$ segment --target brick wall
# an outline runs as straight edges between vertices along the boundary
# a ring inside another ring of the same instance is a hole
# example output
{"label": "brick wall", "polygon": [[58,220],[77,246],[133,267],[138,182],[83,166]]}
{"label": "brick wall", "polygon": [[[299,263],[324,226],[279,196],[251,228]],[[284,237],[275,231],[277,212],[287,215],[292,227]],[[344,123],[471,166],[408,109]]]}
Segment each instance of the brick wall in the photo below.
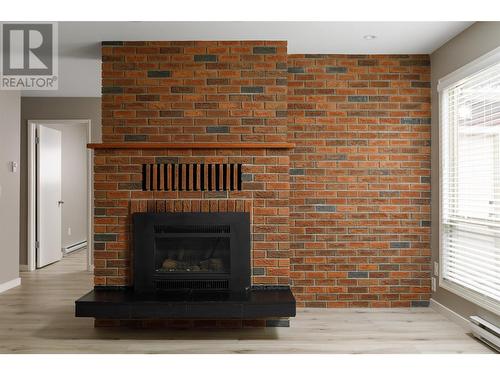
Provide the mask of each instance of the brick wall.
{"label": "brick wall", "polygon": [[[289,140],[297,145],[293,151],[271,149],[199,150],[95,150],[95,285],[131,285],[130,214],[138,210],[200,211],[250,210],[252,218],[252,283],[292,284],[299,307],[399,307],[427,305],[430,294],[430,215],[430,69],[428,56],[287,55],[285,42],[107,42],[103,43],[103,142],[276,142]],[[243,190],[227,192],[145,192],[140,189],[142,163],[166,162],[179,163],[242,163],[244,175]]]}
{"label": "brick wall", "polygon": [[241,141],[264,142],[278,142],[286,140],[287,43],[282,41],[174,42],[103,42],[102,53],[102,112],[103,142],[143,141],[154,142],[228,142]]}
{"label": "brick wall", "polygon": [[428,55],[408,56],[289,55],[288,60],[289,80],[288,84],[289,140],[296,143],[290,162],[291,186],[290,206],[291,256],[291,275],[294,293],[301,307],[402,307],[427,305],[430,295],[430,63]]}
{"label": "brick wall", "polygon": [[[131,213],[144,211],[161,212],[251,212],[252,252],[252,283],[289,285],[289,163],[288,150],[218,150],[211,153],[207,150],[188,150],[190,155],[178,156],[180,150],[95,150],[94,165],[94,195],[95,199],[94,228],[95,285],[132,285],[131,268],[132,248],[130,242]],[[176,191],[170,192],[141,190],[142,163],[156,163],[165,161],[176,163],[243,163],[243,179],[241,191],[203,192],[197,191]]]}
{"label": "brick wall", "polygon": [[[254,42],[104,42],[102,47],[103,69],[102,105],[104,142],[270,142],[287,141],[286,99],[287,89],[286,42]],[[251,213],[252,248],[252,282],[256,284],[289,284],[289,150],[261,149],[207,149],[121,150],[111,149],[95,150],[94,167],[95,286],[132,285],[130,231],[131,213],[144,210],[165,212],[196,211],[221,212],[230,211],[247,211]],[[243,179],[241,191],[202,192],[198,191],[142,191],[142,163],[236,163],[242,164]]]}

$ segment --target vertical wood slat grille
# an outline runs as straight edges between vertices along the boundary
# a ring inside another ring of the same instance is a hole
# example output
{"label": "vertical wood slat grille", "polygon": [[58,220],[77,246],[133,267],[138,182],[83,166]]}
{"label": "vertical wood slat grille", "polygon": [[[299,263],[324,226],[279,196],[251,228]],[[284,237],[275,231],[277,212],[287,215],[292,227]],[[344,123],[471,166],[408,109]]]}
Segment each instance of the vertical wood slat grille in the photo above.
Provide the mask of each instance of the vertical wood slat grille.
{"label": "vertical wood slat grille", "polygon": [[223,163],[217,164],[142,164],[142,191],[238,191],[242,190],[242,164]]}

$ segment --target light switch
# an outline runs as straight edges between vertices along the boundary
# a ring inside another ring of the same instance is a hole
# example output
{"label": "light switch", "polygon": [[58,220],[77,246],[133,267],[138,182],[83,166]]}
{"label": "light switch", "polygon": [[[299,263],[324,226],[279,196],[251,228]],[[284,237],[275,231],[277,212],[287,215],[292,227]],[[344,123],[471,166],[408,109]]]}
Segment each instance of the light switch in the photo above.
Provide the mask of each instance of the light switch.
{"label": "light switch", "polygon": [[16,173],[17,172],[18,164],[17,162],[13,161],[11,161],[10,164],[11,169],[10,167],[12,173]]}

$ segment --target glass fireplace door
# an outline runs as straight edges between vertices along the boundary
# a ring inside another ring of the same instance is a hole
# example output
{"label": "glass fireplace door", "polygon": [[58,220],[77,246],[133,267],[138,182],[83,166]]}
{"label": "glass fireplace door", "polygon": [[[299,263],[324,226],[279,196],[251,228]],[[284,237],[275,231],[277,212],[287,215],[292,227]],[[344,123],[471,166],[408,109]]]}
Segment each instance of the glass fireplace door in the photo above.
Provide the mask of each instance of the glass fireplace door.
{"label": "glass fireplace door", "polygon": [[184,273],[206,273],[229,274],[231,261],[230,256],[230,237],[218,234],[196,233],[169,233],[167,234],[157,235],[155,239],[155,253],[154,257],[155,265],[155,272],[161,274]]}

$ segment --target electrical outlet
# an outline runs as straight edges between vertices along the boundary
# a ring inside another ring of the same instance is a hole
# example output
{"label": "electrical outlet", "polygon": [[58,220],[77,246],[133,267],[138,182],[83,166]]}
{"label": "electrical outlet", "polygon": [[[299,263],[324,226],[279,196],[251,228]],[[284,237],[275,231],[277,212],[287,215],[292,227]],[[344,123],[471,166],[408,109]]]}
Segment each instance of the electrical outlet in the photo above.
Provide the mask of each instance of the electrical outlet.
{"label": "electrical outlet", "polygon": [[68,227],[67,232],[68,236],[71,236],[72,231],[71,233],[71,227]]}
{"label": "electrical outlet", "polygon": [[433,292],[435,292],[437,288],[437,287],[436,283],[437,285],[436,279],[437,278],[433,277],[431,279],[431,288]]}
{"label": "electrical outlet", "polygon": [[439,276],[439,263],[435,261],[434,264],[434,276]]}

